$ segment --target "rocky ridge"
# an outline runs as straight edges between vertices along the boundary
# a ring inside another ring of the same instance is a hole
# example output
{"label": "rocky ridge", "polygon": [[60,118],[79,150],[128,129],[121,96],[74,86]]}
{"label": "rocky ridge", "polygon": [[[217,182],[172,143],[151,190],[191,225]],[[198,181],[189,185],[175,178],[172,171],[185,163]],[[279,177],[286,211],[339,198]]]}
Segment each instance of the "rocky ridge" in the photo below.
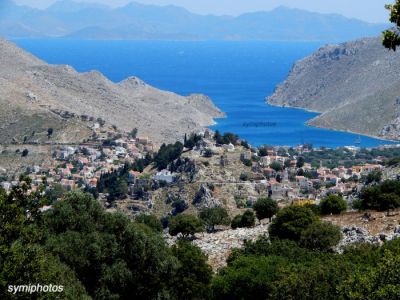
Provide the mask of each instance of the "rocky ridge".
{"label": "rocky ridge", "polygon": [[292,69],[287,79],[277,87],[273,95],[267,99],[268,103],[275,105],[301,108],[317,112],[322,114],[308,122],[313,126],[352,132],[389,139],[400,140],[400,53],[386,50],[382,45],[380,38],[368,38],[337,45],[326,45],[311,55],[297,62]]}
{"label": "rocky ridge", "polygon": [[376,245],[380,245],[386,241],[390,241],[395,239],[400,238],[400,226],[396,226],[392,233],[381,233],[376,235],[370,234],[370,232],[363,228],[352,225],[350,226],[347,226],[342,228],[343,237],[339,244],[335,247],[335,251],[342,252],[344,248],[350,245],[354,245],[364,243]]}
{"label": "rocky ridge", "polygon": [[[60,140],[66,142],[79,141],[82,137],[75,137],[74,132],[78,132],[85,128],[85,123],[72,126],[70,122],[53,113],[55,111],[62,111],[77,115],[85,115],[96,119],[100,118],[122,130],[129,131],[136,127],[141,135],[150,137],[156,142],[173,142],[182,138],[184,134],[199,130],[214,123],[214,118],[225,116],[212,102],[209,98],[203,95],[192,95],[185,97],[157,89],[145,83],[136,77],[132,77],[118,83],[111,82],[99,72],[95,71],[80,73],[69,66],[63,65],[50,65],[44,62],[7,41],[0,39],[0,104],[2,108],[0,115],[0,122],[6,134],[10,127],[22,129],[26,128],[26,118],[35,120],[38,115],[44,119],[53,120],[53,126],[65,133],[60,135]],[[2,138],[1,143],[11,142],[6,138]],[[18,136],[17,130],[13,130],[13,135]]]}
{"label": "rocky ridge", "polygon": [[[193,240],[193,244],[199,247],[208,257],[210,265],[213,266],[214,270],[217,270],[226,265],[226,260],[233,249],[242,248],[244,241],[253,241],[264,235],[268,235],[268,224],[261,224],[251,228],[242,228],[222,230],[215,233],[200,233],[195,235],[195,239]],[[172,245],[177,241],[177,237],[173,237],[166,233],[163,235],[168,244]]]}

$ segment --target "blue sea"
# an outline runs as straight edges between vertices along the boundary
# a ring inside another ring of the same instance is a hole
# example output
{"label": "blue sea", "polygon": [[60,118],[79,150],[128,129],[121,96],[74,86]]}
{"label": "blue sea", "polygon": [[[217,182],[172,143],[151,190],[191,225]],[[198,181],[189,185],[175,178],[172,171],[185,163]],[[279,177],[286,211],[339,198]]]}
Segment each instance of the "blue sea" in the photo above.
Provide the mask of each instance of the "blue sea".
{"label": "blue sea", "polygon": [[18,45],[51,64],[70,64],[79,71],[99,70],[112,81],[118,82],[129,76],[137,76],[156,87],[185,95],[193,93],[203,93],[209,96],[219,108],[227,114],[227,118],[217,120],[217,125],[211,128],[225,132],[234,132],[254,145],[284,145],[293,146],[309,142],[315,146],[336,147],[352,145],[361,141],[361,147],[369,147],[391,143],[389,142],[349,133],[314,128],[305,125],[306,121],[318,115],[298,109],[273,107],[265,103],[265,97],[272,94],[276,85],[284,80],[296,60],[303,58],[323,45],[315,42],[239,42],[213,41],[205,42],[159,41],[97,41],[63,40],[51,39],[53,40],[15,40]]}

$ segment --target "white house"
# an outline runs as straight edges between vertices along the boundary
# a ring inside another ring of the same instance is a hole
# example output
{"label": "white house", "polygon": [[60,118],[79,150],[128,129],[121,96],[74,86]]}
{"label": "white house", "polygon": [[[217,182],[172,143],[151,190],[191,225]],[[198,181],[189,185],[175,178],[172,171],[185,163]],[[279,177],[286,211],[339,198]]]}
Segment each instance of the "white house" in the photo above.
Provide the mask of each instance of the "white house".
{"label": "white house", "polygon": [[174,174],[169,171],[165,169],[159,172],[154,176],[154,180],[159,181],[164,181],[168,183],[173,183],[175,179],[175,174]]}
{"label": "white house", "polygon": [[2,182],[1,185],[3,189],[7,191],[11,189],[12,185],[10,182]]}
{"label": "white house", "polygon": [[229,152],[233,152],[235,149],[234,145],[231,143],[227,144],[229,145],[223,145],[223,148]]}

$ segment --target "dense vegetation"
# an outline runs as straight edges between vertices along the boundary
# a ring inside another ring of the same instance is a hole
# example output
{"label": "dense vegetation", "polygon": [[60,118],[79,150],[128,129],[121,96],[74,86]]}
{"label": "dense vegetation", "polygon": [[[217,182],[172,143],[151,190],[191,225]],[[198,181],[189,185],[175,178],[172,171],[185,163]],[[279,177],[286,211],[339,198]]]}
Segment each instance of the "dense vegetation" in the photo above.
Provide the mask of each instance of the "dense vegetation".
{"label": "dense vegetation", "polygon": [[226,144],[230,144],[237,145],[239,141],[239,136],[233,133],[226,132],[222,136],[218,130],[217,130],[214,135],[214,140],[215,140],[217,144],[221,145]]}
{"label": "dense vegetation", "polygon": [[42,214],[38,209],[44,200],[38,193],[27,195],[26,188],[16,188],[8,196],[0,190],[0,299],[32,299],[39,298],[40,294],[22,294],[12,295],[7,292],[7,284],[51,283],[64,286],[63,299],[128,299],[155,299],[160,297],[166,299],[181,299],[186,296],[191,298],[199,292],[199,288],[205,291],[211,279],[211,269],[206,263],[206,258],[198,248],[181,242],[171,249],[165,243],[159,234],[144,224],[150,221],[142,217],[142,223],[131,222],[123,215],[106,213],[90,195],[77,192],[70,193],[54,204],[54,209]]}
{"label": "dense vegetation", "polygon": [[[322,162],[323,167],[334,168],[340,166],[350,167],[356,165],[367,163],[374,163],[373,159],[384,157],[388,162],[397,160],[400,156],[400,148],[389,148],[381,149],[377,148],[371,149],[361,149],[355,154],[351,151],[345,148],[329,149],[323,148],[318,151],[314,151],[302,154],[305,163],[309,163],[314,167],[319,167]],[[288,152],[295,153],[294,149]]]}
{"label": "dense vegetation", "polygon": [[[382,247],[367,245],[358,245],[348,248],[342,255],[331,251],[341,237],[338,227],[321,221],[309,207],[291,206],[278,211],[270,230],[271,240],[263,236],[254,242],[246,241],[243,249],[233,251],[228,260],[228,266],[213,275],[206,256],[186,239],[195,233],[219,223],[227,224],[228,220],[224,210],[216,209],[205,210],[200,214],[203,220],[187,214],[180,214],[168,220],[171,234],[182,234],[183,239],[170,248],[161,237],[161,222],[153,215],[139,215],[134,223],[122,215],[106,213],[91,195],[78,192],[69,192],[59,201],[50,200],[40,189],[37,193],[27,194],[29,179],[23,186],[14,188],[9,195],[0,189],[0,299],[51,299],[60,295],[62,299],[268,299],[398,299],[400,295],[400,279],[398,272],[400,265],[400,240],[385,243]],[[7,284],[24,284],[38,282],[64,285],[63,295],[47,294],[11,294],[7,292]],[[238,218],[240,226],[254,226],[255,216],[250,209]],[[271,206],[268,199],[259,199],[259,217],[268,216]],[[383,191],[398,192],[399,186],[391,182],[378,186]],[[53,202],[53,209],[42,213],[39,209],[42,204]]]}
{"label": "dense vegetation", "polygon": [[376,210],[383,211],[400,207],[400,182],[388,180],[378,185],[374,185],[366,188],[362,191],[360,196],[361,200],[361,209],[372,209]]}
{"label": "dense vegetation", "polygon": [[229,259],[229,265],[215,277],[212,283],[213,299],[338,299],[398,299],[400,294],[400,280],[397,271],[400,266],[400,240],[389,242],[381,248],[372,246],[362,245],[350,248],[341,255],[302,248],[293,241],[285,240],[277,240],[271,243],[267,238],[262,238],[255,242],[247,242],[245,248],[234,252]]}
{"label": "dense vegetation", "polygon": [[158,152],[155,156],[154,158],[154,162],[158,170],[166,169],[171,162],[172,162],[181,156],[184,146],[182,143],[178,142],[174,143],[176,144],[171,144],[167,145],[163,144]]}

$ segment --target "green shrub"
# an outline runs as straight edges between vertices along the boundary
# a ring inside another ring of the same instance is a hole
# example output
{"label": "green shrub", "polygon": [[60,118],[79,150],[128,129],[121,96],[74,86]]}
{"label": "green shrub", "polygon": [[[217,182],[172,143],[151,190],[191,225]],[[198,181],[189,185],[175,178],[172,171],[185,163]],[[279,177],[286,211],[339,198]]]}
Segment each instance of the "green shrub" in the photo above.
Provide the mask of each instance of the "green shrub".
{"label": "green shrub", "polygon": [[324,214],[339,214],[347,209],[347,204],[342,197],[335,195],[330,195],[325,198],[321,200],[320,205],[321,213]]}
{"label": "green shrub", "polygon": [[318,221],[318,217],[313,213],[311,209],[305,207],[299,206],[290,206],[281,210],[277,213],[276,217],[272,222],[270,226],[269,231],[271,238],[287,239],[297,241],[300,239],[302,231],[312,224]]}
{"label": "green shrub", "polygon": [[301,234],[299,244],[303,247],[316,251],[327,251],[338,244],[342,237],[342,235],[339,227],[327,222],[315,222],[306,228]]}
{"label": "green shrub", "polygon": [[234,229],[238,228],[242,228],[247,227],[247,228],[252,227],[254,227],[255,223],[255,216],[253,211],[251,210],[246,210],[244,214],[235,216],[231,223],[231,227]]}

